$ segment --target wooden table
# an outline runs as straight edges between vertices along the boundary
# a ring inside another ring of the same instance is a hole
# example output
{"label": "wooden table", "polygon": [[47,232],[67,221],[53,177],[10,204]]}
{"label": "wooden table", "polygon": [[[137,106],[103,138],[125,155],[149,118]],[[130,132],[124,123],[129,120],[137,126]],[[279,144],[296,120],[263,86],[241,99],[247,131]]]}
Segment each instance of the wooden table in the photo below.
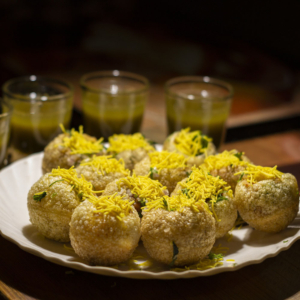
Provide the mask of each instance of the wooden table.
{"label": "wooden table", "polygon": [[[9,299],[113,299],[181,299],[249,299],[300,299],[300,241],[295,242],[289,250],[281,252],[277,257],[270,258],[259,264],[245,267],[237,271],[229,272],[207,277],[201,277],[190,279],[166,280],[138,280],[114,277],[108,277],[75,270],[52,263],[23,251],[19,247],[0,236],[0,298]],[[300,183],[300,131],[291,131],[284,133],[232,143],[223,145],[222,149],[231,149],[235,148],[246,153],[255,163],[267,166],[278,165],[280,169],[286,172],[292,172]],[[143,130],[155,136],[155,129],[151,129],[152,123],[147,123]]]}

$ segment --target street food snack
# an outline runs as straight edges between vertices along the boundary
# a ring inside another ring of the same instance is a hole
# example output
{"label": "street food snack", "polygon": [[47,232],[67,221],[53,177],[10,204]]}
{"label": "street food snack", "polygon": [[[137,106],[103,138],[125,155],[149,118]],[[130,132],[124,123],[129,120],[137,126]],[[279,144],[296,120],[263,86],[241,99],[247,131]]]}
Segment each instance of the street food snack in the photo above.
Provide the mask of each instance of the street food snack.
{"label": "street food snack", "polygon": [[104,196],[108,195],[112,195],[116,193],[124,198],[129,200],[134,201],[134,206],[141,217],[142,215],[141,208],[146,205],[146,203],[157,199],[169,194],[167,188],[163,186],[159,181],[153,180],[147,176],[137,176],[134,172],[131,177],[122,178],[114,181],[108,184],[105,189],[102,195]]}
{"label": "street food snack", "polygon": [[138,175],[149,175],[151,179],[158,180],[162,185],[167,187],[168,191],[171,193],[175,188],[178,182],[187,177],[191,168],[187,166],[186,158],[181,154],[173,152],[173,153],[166,151],[156,151],[151,153],[147,156],[140,162],[135,165],[134,172]]}
{"label": "street food snack", "polygon": [[245,222],[255,229],[266,232],[278,232],[286,228],[294,219],[298,213],[299,205],[299,198],[298,185],[295,177],[291,174],[287,173],[285,174],[277,170],[276,165],[274,168],[249,165],[246,170],[242,171],[238,175],[242,177],[236,186],[235,195],[235,200],[239,213]]}
{"label": "street food snack", "polygon": [[216,149],[213,143],[212,139],[202,134],[200,130],[190,132],[190,128],[186,128],[172,134],[166,139],[163,145],[163,150],[179,153],[185,156],[187,160],[187,164],[190,166],[197,166],[201,165],[206,157],[210,155],[214,155],[216,153]]}
{"label": "street food snack", "polygon": [[181,181],[176,187],[172,195],[176,195],[185,194],[188,198],[193,198],[197,201],[202,201],[207,203],[212,214],[216,221],[216,238],[221,238],[232,229],[237,218],[237,210],[233,200],[233,193],[229,185],[223,180],[221,178],[212,176],[205,168],[201,167],[199,168],[193,167],[191,173],[188,178]]}
{"label": "street food snack", "polygon": [[108,184],[116,179],[126,177],[130,175],[130,171],[125,169],[124,163],[122,159],[118,160],[110,156],[102,155],[104,156],[95,156],[95,154],[92,158],[88,158],[80,162],[80,165],[75,169],[77,172],[79,177],[84,176],[86,180],[92,183],[94,190],[99,191],[104,190],[107,184]]}
{"label": "street food snack", "polygon": [[68,170],[59,168],[57,169],[53,169],[52,172],[44,175],[32,186],[28,194],[27,203],[29,213],[30,221],[38,230],[42,234],[47,238],[62,242],[69,242],[69,225],[73,211],[88,194],[91,194],[92,190],[92,185],[83,178],[78,178],[76,171],[72,168]]}
{"label": "street food snack", "polygon": [[71,131],[66,131],[62,126],[63,133],[58,136],[51,142],[45,147],[42,163],[42,168],[43,174],[50,172],[54,168],[60,167],[68,169],[73,166],[76,166],[79,162],[88,157],[94,155],[103,155],[105,151],[102,138],[98,140],[95,138],[83,133],[83,128],[81,125],[79,128],[79,132],[72,128]]}
{"label": "street food snack", "polygon": [[76,254],[81,258],[85,260],[91,265],[115,265],[127,261],[131,256],[138,244],[140,237],[140,219],[137,212],[132,205],[134,201],[129,201],[118,195],[112,195],[96,197],[95,196],[89,197],[75,209],[70,222],[70,236],[71,244]]}
{"label": "street food snack", "polygon": [[170,197],[166,196],[148,203],[143,208],[143,217],[141,220],[141,227],[142,239],[144,246],[151,257],[159,262],[173,266],[183,266],[195,263],[204,258],[211,250],[215,241],[215,221],[210,212],[205,202],[189,198],[185,194]]}
{"label": "street food snack", "polygon": [[241,172],[247,168],[247,166],[250,162],[249,158],[245,156],[245,152],[238,152],[237,150],[233,150],[229,151],[226,150],[218,154],[209,156],[204,159],[203,165],[208,171],[212,175],[216,177],[218,176],[228,183],[234,192],[236,185],[240,178],[239,172]]}
{"label": "street food snack", "polygon": [[107,150],[108,154],[112,154],[116,159],[123,159],[125,164],[125,169],[133,170],[135,164],[140,161],[150,153],[156,150],[147,139],[140,133],[136,133],[131,135],[119,134],[115,134],[109,138],[109,146]]}

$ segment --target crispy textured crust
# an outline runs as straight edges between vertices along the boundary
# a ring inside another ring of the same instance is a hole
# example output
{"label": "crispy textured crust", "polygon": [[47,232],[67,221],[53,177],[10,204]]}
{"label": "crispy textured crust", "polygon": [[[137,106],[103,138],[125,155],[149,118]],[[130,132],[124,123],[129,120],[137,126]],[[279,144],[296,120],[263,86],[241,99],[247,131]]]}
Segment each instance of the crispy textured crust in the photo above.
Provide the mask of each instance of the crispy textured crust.
{"label": "crispy textured crust", "polygon": [[[153,179],[158,180],[162,185],[167,187],[169,193],[172,193],[176,186],[178,182],[187,177],[187,172],[191,169],[187,168],[182,168],[170,169],[164,168],[166,169],[162,169],[159,173],[154,173],[153,175]],[[134,172],[138,175],[144,176],[148,174],[149,174],[151,164],[149,156],[147,156],[140,162],[136,164],[134,168]]]}
{"label": "crispy textured crust", "polygon": [[86,180],[92,183],[93,186],[95,191],[99,191],[104,190],[107,185],[111,182],[117,179],[119,179],[128,176],[124,174],[119,172],[109,173],[102,175],[102,174],[97,172],[97,171],[93,166],[89,165],[81,165],[76,168],[76,171],[79,177],[83,175]]}
{"label": "crispy textured crust", "polygon": [[266,232],[278,232],[286,228],[294,219],[298,213],[299,205],[299,198],[297,181],[292,174],[283,174],[281,179],[271,180],[263,180],[252,185],[251,185],[245,180],[239,182],[236,187],[235,200],[238,210],[242,218],[252,227],[258,230]]}
{"label": "crispy textured crust", "polygon": [[161,263],[170,264],[173,259],[173,242],[175,243],[179,251],[177,258],[174,263],[175,266],[181,266],[193,264],[204,258],[210,251],[215,241],[215,221],[211,214],[200,206],[200,212],[195,212],[188,208],[184,208],[182,212],[176,211],[172,211],[170,212],[162,209],[152,210],[149,212],[143,212],[143,217],[141,223],[142,239],[145,247],[150,256]]}
{"label": "crispy textured crust", "polygon": [[[218,170],[213,170],[209,173],[212,173],[210,174],[216,177],[218,176],[230,185],[234,193],[237,184],[241,176],[242,175],[233,175],[236,174],[236,173],[244,171],[246,168],[246,166],[226,166],[228,167],[224,167]],[[247,156],[243,155],[242,156],[242,160],[245,162],[251,163],[250,159]]]}
{"label": "crispy textured crust", "polygon": [[[70,185],[63,181],[57,182],[49,187],[50,184],[58,180],[63,179],[59,176],[51,176],[48,173],[39,179],[31,188],[28,194],[27,204],[31,223],[37,227],[38,231],[46,237],[61,242],[69,242],[69,225],[73,211],[80,203],[77,195],[74,191],[70,191]],[[46,191],[47,195],[40,201],[35,201],[33,197],[35,193],[43,192]]]}
{"label": "crispy textured crust", "polygon": [[136,211],[134,210],[121,221],[112,216],[99,213],[94,213],[95,207],[93,204],[86,200],[79,205],[73,213],[70,225],[70,236],[71,244],[77,255],[92,265],[114,265],[124,262],[129,259],[137,246],[140,238],[140,220]]}
{"label": "crispy textured crust", "polygon": [[[226,194],[223,195],[229,200],[223,200],[218,202],[214,204],[214,211],[217,217],[216,224],[216,239],[220,238],[226,235],[234,226],[235,222],[237,218],[237,211],[236,207],[232,198],[231,198]],[[208,203],[210,209],[212,212],[212,204]],[[215,218],[214,214],[213,215]]]}
{"label": "crispy textured crust", "polygon": [[[68,136],[68,134],[63,133],[58,136],[51,142],[47,145],[44,151],[44,156],[42,162],[42,168],[43,174],[50,172],[55,168],[59,167],[68,169],[74,165],[78,164],[78,163],[88,156],[77,154],[71,154],[71,149],[61,146],[64,138]],[[87,140],[95,142],[97,141],[96,138],[90,136],[86,134],[83,134]]]}
{"label": "crispy textured crust", "polygon": [[138,149],[131,150],[127,150],[123,151],[116,155],[115,159],[120,159],[122,158],[124,160],[125,166],[126,169],[133,170],[136,163],[137,163],[144,159],[148,155],[147,151],[143,148],[136,148]]}
{"label": "crispy textured crust", "polygon": [[[199,166],[203,163],[206,156],[203,154],[195,157],[193,156],[188,156],[177,149],[174,142],[179,133],[180,132],[175,132],[169,136],[165,141],[163,145],[163,150],[169,151],[170,152],[174,152],[182,154],[187,158],[187,165],[191,167],[195,165],[195,166]],[[207,156],[216,154],[216,149],[213,143],[209,141],[206,153]]]}

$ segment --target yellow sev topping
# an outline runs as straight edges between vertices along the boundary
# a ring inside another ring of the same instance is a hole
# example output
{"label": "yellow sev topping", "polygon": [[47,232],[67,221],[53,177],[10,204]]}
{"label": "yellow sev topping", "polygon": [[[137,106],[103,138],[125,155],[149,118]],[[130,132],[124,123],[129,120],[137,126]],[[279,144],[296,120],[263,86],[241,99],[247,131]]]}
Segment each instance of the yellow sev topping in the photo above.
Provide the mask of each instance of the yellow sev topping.
{"label": "yellow sev topping", "polygon": [[208,170],[202,166],[200,168],[192,167],[192,172],[189,177],[185,182],[181,182],[180,184],[182,187],[180,193],[187,195],[187,197],[193,198],[197,201],[203,201],[205,202],[210,201],[211,205],[212,212],[217,221],[219,220],[214,210],[214,205],[218,202],[224,200],[228,200],[227,195],[232,198],[233,196],[233,192],[231,188],[224,180],[219,177],[215,177],[209,174]]}
{"label": "yellow sev topping", "polygon": [[149,152],[155,151],[155,148],[148,143],[148,142],[141,133],[136,133],[131,135],[119,134],[114,134],[113,136],[109,137],[109,145],[108,151],[114,153],[118,153],[122,152],[126,150],[134,150],[140,148],[142,148]]}
{"label": "yellow sev topping", "polygon": [[209,172],[213,170],[218,170],[225,167],[232,166],[243,166],[247,165],[247,162],[243,161],[241,156],[245,154],[241,151],[240,153],[235,150],[227,151],[226,150],[216,155],[213,155],[206,157],[203,164],[207,168]]}
{"label": "yellow sev topping", "polygon": [[[94,193],[92,183],[87,181],[82,174],[80,178],[78,178],[77,173],[74,169],[74,166],[69,169],[61,169],[59,166],[58,169],[52,169],[52,171],[49,176],[59,176],[70,185],[70,191],[74,190],[78,195],[81,200],[85,200],[88,196],[93,194]],[[51,184],[55,184],[55,181],[54,183]]]}
{"label": "yellow sev topping", "polygon": [[166,190],[166,187],[162,186],[163,185],[159,182],[151,179],[147,176],[138,176],[137,177],[135,173],[130,177],[122,178],[117,181],[117,184],[119,188],[124,187],[124,186],[130,190],[132,194],[137,196],[140,198],[146,199],[148,202],[154,200],[158,198],[160,198],[165,195],[164,190]]}
{"label": "yellow sev topping", "polygon": [[[83,134],[83,126],[79,126],[79,132],[72,128],[69,134],[69,136],[64,137],[63,141],[61,145],[71,150],[71,154],[96,154],[102,151],[103,149],[103,138],[98,139],[100,140],[94,141],[88,140]],[[63,125],[59,125],[64,133],[67,133]]]}
{"label": "yellow sev topping", "polygon": [[186,166],[186,158],[181,154],[172,152],[164,151],[156,151],[149,154],[150,159],[151,163],[151,168],[156,168],[157,171],[159,171],[166,168],[170,169],[181,168],[185,168]]}
{"label": "yellow sev topping", "polygon": [[253,184],[263,180],[272,179],[276,179],[276,178],[280,179],[283,174],[283,173],[277,170],[277,166],[272,167],[274,168],[268,167],[257,166],[250,164],[249,164],[246,169],[246,170],[239,172],[238,172],[234,175],[241,175],[246,176],[247,181],[251,184]]}
{"label": "yellow sev topping", "polygon": [[190,132],[190,128],[185,128],[187,129],[182,129],[178,134],[174,140],[175,148],[176,146],[177,150],[186,155],[191,156],[197,156],[203,154],[207,149],[208,145],[212,140],[213,139],[201,134],[201,131],[194,131]]}
{"label": "yellow sev topping", "polygon": [[133,208],[132,206],[134,202],[135,201],[130,201],[126,200],[121,196],[116,193],[112,195],[110,195],[97,197],[93,195],[88,195],[90,196],[86,199],[95,205],[96,209],[93,213],[101,213],[105,215],[109,215],[114,216],[120,221],[131,212]]}
{"label": "yellow sev topping", "polygon": [[187,195],[183,194],[179,194],[175,195],[169,196],[164,196],[155,200],[146,203],[146,206],[142,207],[143,210],[148,211],[155,209],[164,209],[168,211],[179,211],[179,212],[183,211],[183,209],[187,207],[192,209],[193,211],[198,212],[201,206],[208,211],[209,211],[208,205],[204,202],[200,201],[195,201],[197,200],[193,197],[189,198]]}
{"label": "yellow sev topping", "polygon": [[80,163],[81,166],[86,166],[88,165],[92,167],[97,173],[101,175],[105,175],[109,173],[121,173],[125,175],[130,175],[130,171],[125,169],[125,165],[123,159],[118,160],[114,158],[111,157],[113,156],[95,156],[95,154],[92,158],[87,160]]}

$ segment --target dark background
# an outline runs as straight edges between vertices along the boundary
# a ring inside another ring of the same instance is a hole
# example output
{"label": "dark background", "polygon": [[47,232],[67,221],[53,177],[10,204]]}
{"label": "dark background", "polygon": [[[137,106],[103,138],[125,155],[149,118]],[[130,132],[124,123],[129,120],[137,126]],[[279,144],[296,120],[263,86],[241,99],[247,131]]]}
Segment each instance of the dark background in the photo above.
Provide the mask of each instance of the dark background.
{"label": "dark background", "polygon": [[93,71],[108,69],[117,69],[139,73],[149,78],[150,82],[155,85],[161,85],[170,78],[182,75],[209,75],[230,81],[234,85],[236,92],[236,103],[233,109],[233,114],[267,108],[291,101],[298,86],[298,77],[300,65],[299,21],[300,1],[269,2],[257,1],[165,1],[111,0],[104,1],[90,0],[83,1],[63,0],[38,0],[34,1],[18,0],[1,0],[0,7],[1,46],[0,51],[0,83],[17,76],[30,74],[58,76],[77,84],[82,74]]}

